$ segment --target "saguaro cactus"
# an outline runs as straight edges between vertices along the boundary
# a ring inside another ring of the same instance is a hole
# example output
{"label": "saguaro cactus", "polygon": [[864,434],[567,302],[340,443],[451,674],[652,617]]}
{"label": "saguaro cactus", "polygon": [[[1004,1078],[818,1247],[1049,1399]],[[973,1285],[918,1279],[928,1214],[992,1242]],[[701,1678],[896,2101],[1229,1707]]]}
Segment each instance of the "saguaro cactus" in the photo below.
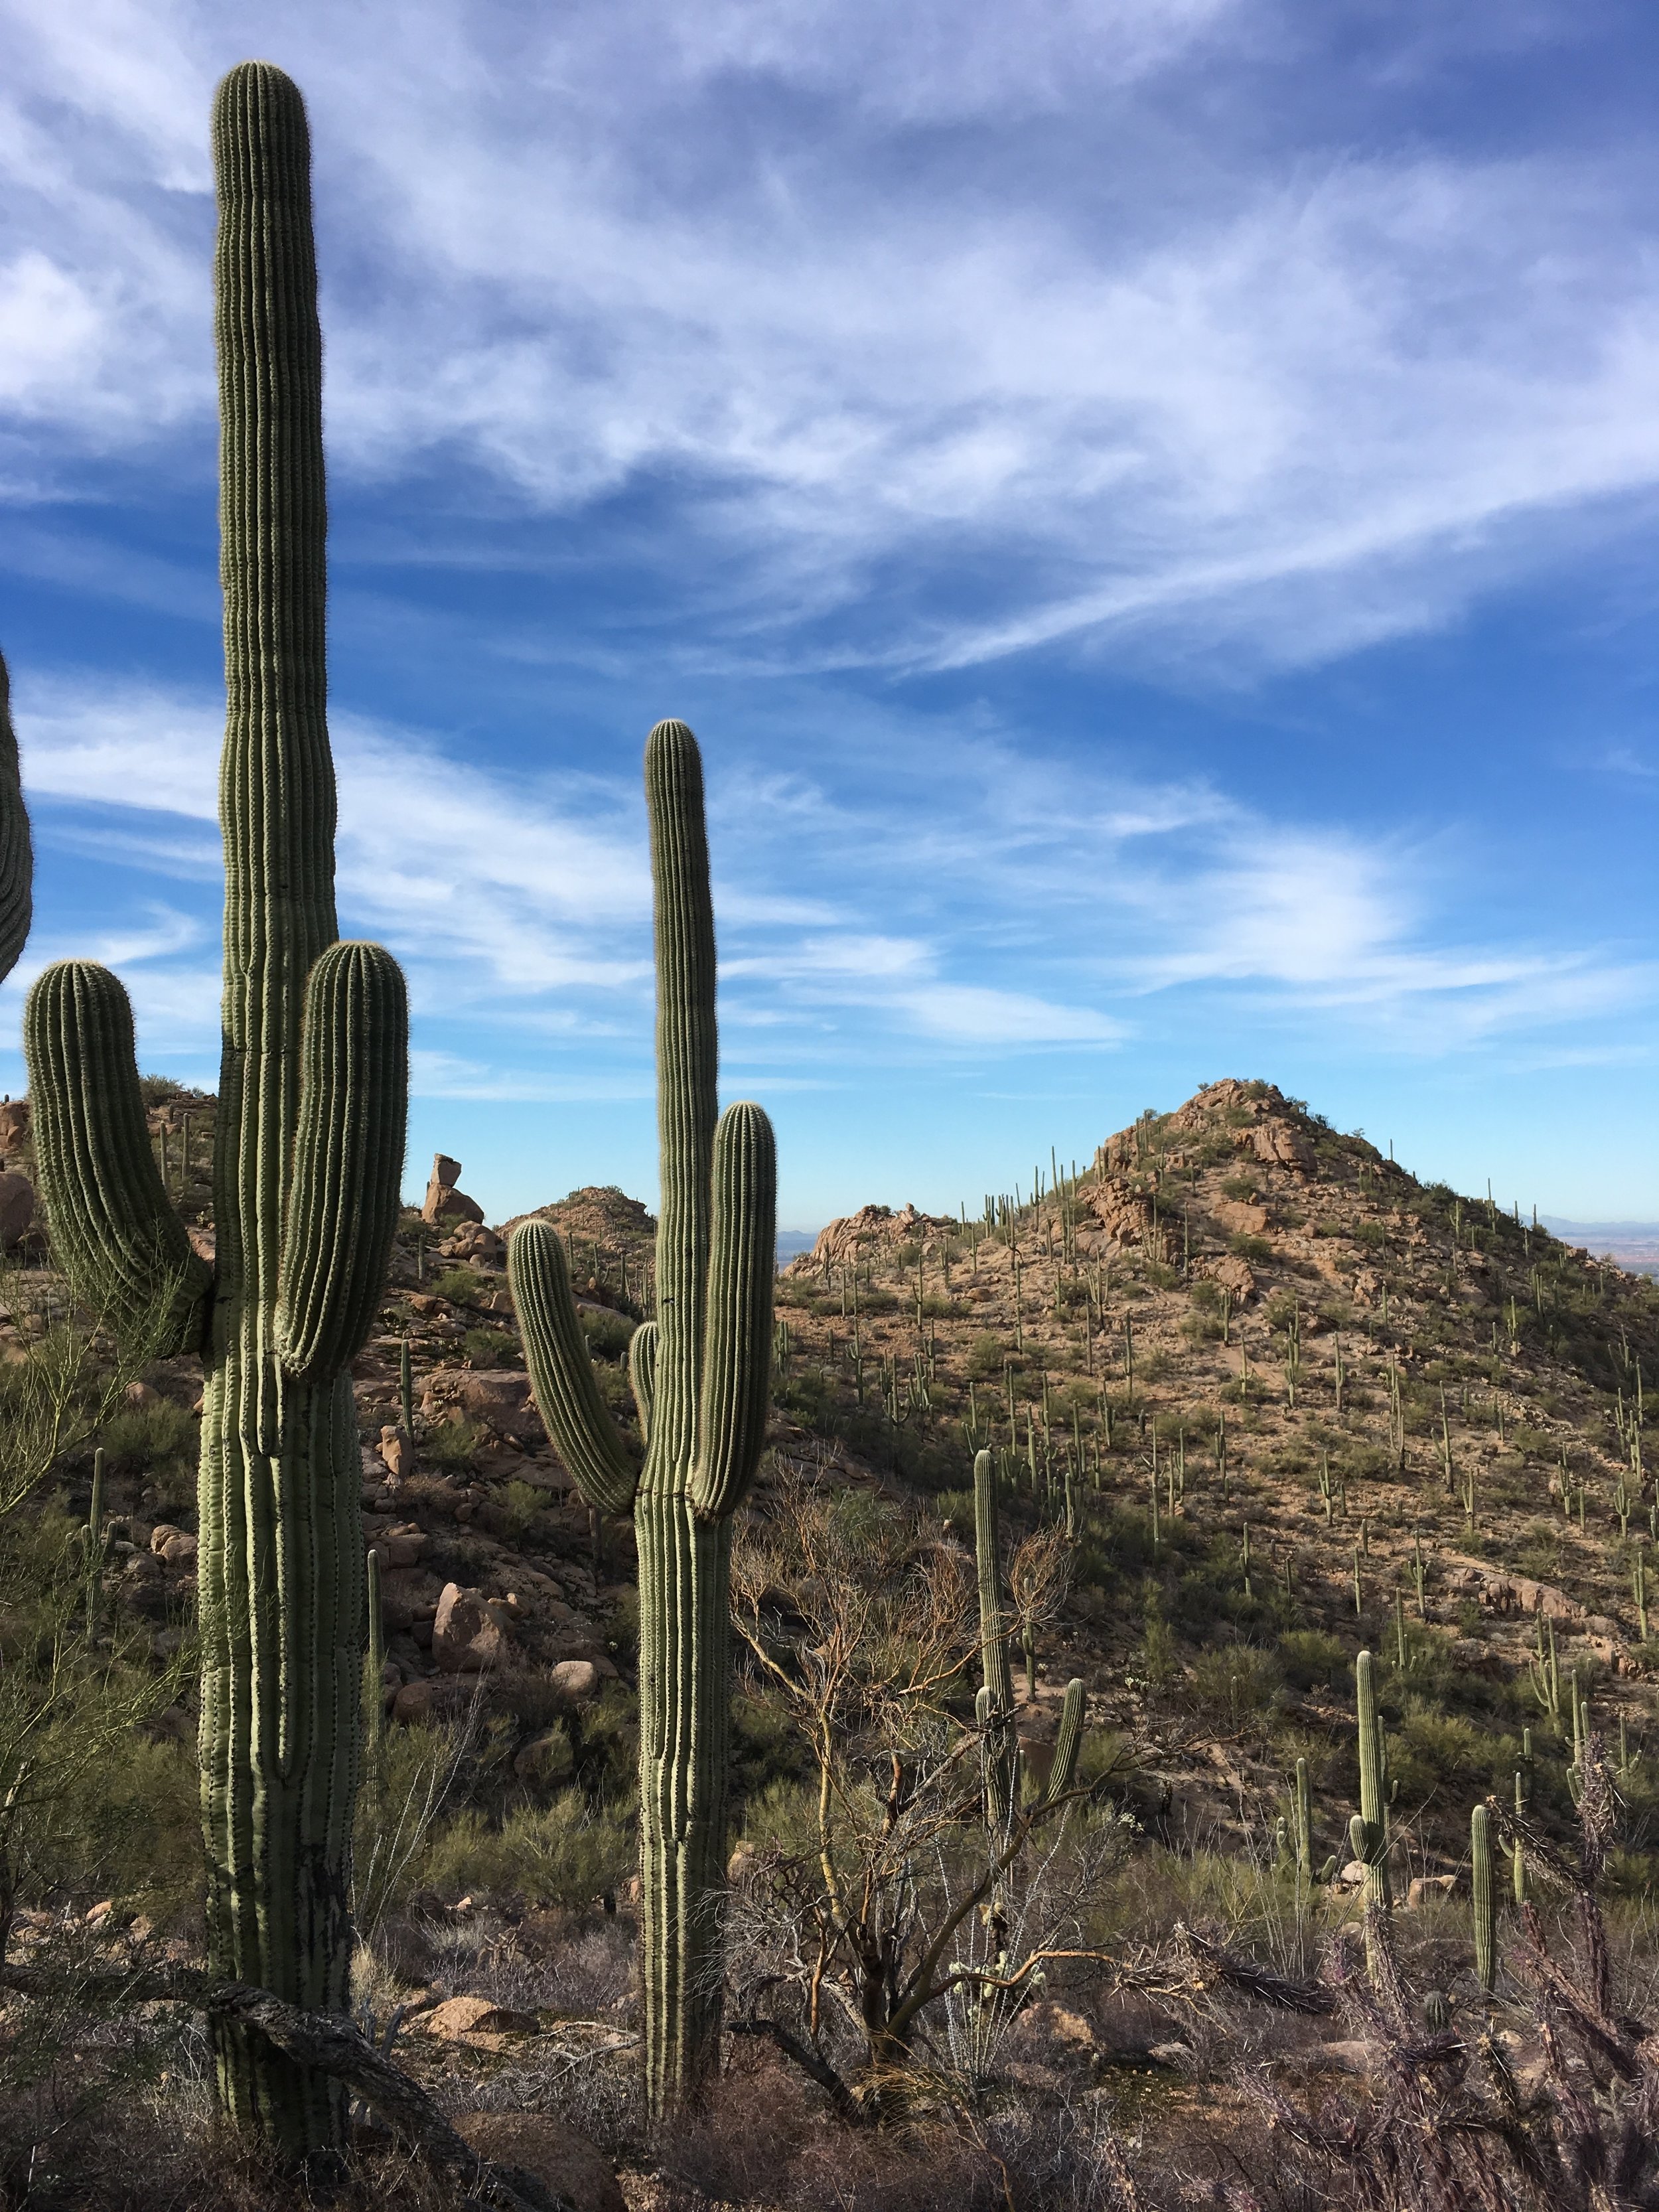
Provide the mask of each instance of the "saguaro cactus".
{"label": "saguaro cactus", "polygon": [[33,856],[29,825],[21,790],[18,746],[11,716],[9,675],[3,656],[0,656],[0,979],[9,974],[25,946],[32,921]]}
{"label": "saguaro cactus", "polygon": [[[215,273],[221,410],[222,560],[228,705],[220,797],[227,867],[222,1067],[214,1171],[216,1264],[198,1259],[161,1185],[147,1139],[126,995],[114,975],[86,962],[49,968],[32,991],[25,1023],[42,1185],[56,1250],[78,1294],[103,1308],[171,1300],[176,1345],[201,1348],[206,1370],[200,1480],[201,1765],[211,1969],[312,2009],[344,2011],[348,2000],[349,1837],[361,1748],[364,1602],[359,1445],[347,1364],[365,1340],[383,1285],[398,1201],[407,1091],[407,1020],[402,975],[380,947],[337,941],[332,876],[335,787],[325,722],[324,478],[307,124],[298,88],[272,65],[252,62],[231,71],[216,92],[212,128],[220,218]],[[257,2036],[222,2024],[214,2030],[222,2106],[291,2155],[343,2144],[348,2112],[341,2086],[283,2056]]]}
{"label": "saguaro cactus", "polygon": [[1494,1990],[1496,1968],[1494,1871],[1490,1808],[1482,1802],[1473,1808],[1471,1818],[1471,1892],[1473,1940],[1477,1977],[1482,1993],[1489,1997]]}
{"label": "saguaro cactus", "polygon": [[[1019,1743],[1012,1724],[1014,1705],[1008,1650],[1011,1621],[1004,1605],[994,1454],[988,1449],[977,1452],[974,1465],[975,1531],[982,1680],[975,1702],[976,1720],[984,1735],[986,1815],[992,1826],[1000,1826],[1020,1805],[1024,1777]],[[1086,1701],[1085,1684],[1074,1677],[1064,1693],[1054,1760],[1037,1808],[1044,1810],[1072,1790],[1080,1748]]]}
{"label": "saguaro cactus", "polygon": [[769,1407],[775,1238],[775,1159],[772,1128],[758,1106],[736,1103],[716,1121],[715,953],[700,756],[690,729],[669,720],[652,730],[644,757],[653,878],[661,1206],[657,1249],[658,1320],[635,1331],[629,1367],[647,1445],[642,1471],[628,1458],[595,1384],[557,1233],[544,1220],[522,1223],[509,1242],[508,1270],[538,1409],[590,1506],[615,1514],[634,1510],[638,1548],[641,1627],[641,1803],[647,2098],[656,2112],[668,2110],[694,2089],[715,2046],[720,2009],[718,1898],[724,1881],[730,1692],[727,1643],[731,1523],[759,1464]]}

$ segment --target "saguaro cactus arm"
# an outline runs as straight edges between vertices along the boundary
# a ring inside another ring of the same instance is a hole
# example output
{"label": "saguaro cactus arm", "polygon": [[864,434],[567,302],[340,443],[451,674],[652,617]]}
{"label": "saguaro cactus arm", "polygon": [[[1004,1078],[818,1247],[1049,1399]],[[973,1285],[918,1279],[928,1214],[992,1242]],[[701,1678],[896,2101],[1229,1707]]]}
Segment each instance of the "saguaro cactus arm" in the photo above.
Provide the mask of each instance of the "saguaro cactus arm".
{"label": "saguaro cactus arm", "polygon": [[552,1224],[533,1218],[519,1224],[509,1239],[507,1261],[510,1289],[521,1330],[535,1400],[550,1434],[588,1503],[610,1514],[625,1514],[632,1505],[638,1479],[601,1397],[571,1291],[562,1244]]}
{"label": "saguaro cactus arm", "polygon": [[999,1546],[999,1520],[994,1455],[987,1449],[976,1453],[974,1466],[975,1543],[980,1615],[982,1679],[994,1711],[1005,1714],[1013,1708],[1012,1674],[1007,1650],[1009,1622],[1004,1602]]}
{"label": "saguaro cactus arm", "polygon": [[717,1126],[714,1157],[710,1273],[697,1456],[690,1491],[695,1508],[704,1517],[722,1518],[734,1511],[750,1486],[763,1447],[769,1397],[774,1279],[775,1273],[775,1147],[769,1121],[759,1106],[745,1103],[730,1107]]}
{"label": "saguaro cactus arm", "polygon": [[629,1376],[640,1421],[642,1441],[648,1444],[654,1412],[658,1343],[658,1332],[655,1322],[645,1322],[635,1329],[629,1345]]}
{"label": "saguaro cactus arm", "polygon": [[1086,1686],[1079,1678],[1071,1679],[1064,1693],[1060,1728],[1056,1741],[1055,1754],[1044,1799],[1045,1805],[1051,1805],[1071,1790],[1074,1784],[1086,1706]]}
{"label": "saguaro cactus arm", "polygon": [[157,1347],[163,1355],[198,1346],[213,1271],[192,1250],[186,1231],[168,1199],[152,1150],[136,1064],[131,1003],[118,977],[95,963],[63,962],[46,969],[28,994],[23,1022],[39,1175],[57,1258],[78,1299],[117,1329],[152,1322],[159,1299],[173,1310]]}
{"label": "saguaro cactus arm", "polygon": [[18,746],[9,708],[9,676],[3,656],[0,656],[0,978],[9,973],[24,949],[32,921],[33,854],[29,825],[21,790]]}
{"label": "saguaro cactus arm", "polygon": [[276,1328],[276,1349],[286,1370],[295,1376],[328,1376],[347,1364],[366,1342],[383,1287],[398,1218],[407,1102],[407,1006],[404,977],[391,956],[374,945],[340,941],[321,954],[307,981],[301,1036],[302,1073],[294,1164],[283,1249]]}

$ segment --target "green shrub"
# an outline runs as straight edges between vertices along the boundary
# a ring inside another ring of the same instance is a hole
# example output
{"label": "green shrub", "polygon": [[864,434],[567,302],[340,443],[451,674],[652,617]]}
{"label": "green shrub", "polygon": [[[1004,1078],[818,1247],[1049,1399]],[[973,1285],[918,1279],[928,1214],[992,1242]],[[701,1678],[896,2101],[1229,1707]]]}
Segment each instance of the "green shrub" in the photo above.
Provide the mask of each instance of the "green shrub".
{"label": "green shrub", "polygon": [[479,1425],[465,1416],[457,1416],[441,1423],[428,1431],[419,1445],[421,1455],[428,1462],[445,1470],[455,1471],[471,1468],[483,1438],[483,1431]]}
{"label": "green shrub", "polygon": [[492,1369],[515,1363],[518,1358],[518,1348],[514,1339],[506,1333],[484,1327],[468,1329],[461,1343],[465,1357],[475,1369]]}
{"label": "green shrub", "polygon": [[455,1305],[474,1305],[491,1286],[470,1267],[458,1266],[446,1268],[434,1280],[432,1289],[436,1295]]}
{"label": "green shrub", "polygon": [[112,1471],[143,1471],[182,1457],[194,1464],[200,1443],[197,1417],[172,1400],[161,1398],[142,1407],[125,1408],[106,1424],[100,1436]]}
{"label": "green shrub", "polygon": [[1279,1660],[1286,1680],[1295,1688],[1305,1691],[1317,1685],[1330,1685],[1343,1680],[1348,1665],[1346,1650],[1337,1638],[1318,1630],[1294,1630],[1281,1636],[1278,1647]]}
{"label": "green shrub", "polygon": [[1265,1264],[1271,1261],[1273,1256],[1273,1248],[1267,1237],[1249,1234],[1237,1234],[1229,1239],[1229,1249],[1236,1255],[1255,1264]]}
{"label": "green shrub", "polygon": [[969,1375],[975,1380],[1000,1380],[1006,1364],[1016,1364],[1014,1355],[994,1334],[985,1333],[975,1337],[969,1349]]}
{"label": "green shrub", "polygon": [[628,1317],[606,1308],[582,1307],[579,1314],[590,1352],[598,1358],[612,1363],[621,1360],[626,1353],[636,1324]]}
{"label": "green shrub", "polygon": [[564,1790],[545,1806],[523,1806],[508,1812],[497,1826],[476,1810],[466,1808],[436,1826],[422,1854],[421,1869],[424,1885],[447,1899],[467,1894],[522,1899],[528,1905],[580,1905],[614,1889],[635,1862],[635,1843],[621,1820],[608,1808],[593,1811],[578,1789]]}
{"label": "green shrub", "polygon": [[1221,1195],[1234,1202],[1247,1203],[1254,1201],[1257,1195],[1258,1185],[1255,1177],[1248,1174],[1237,1174],[1224,1180],[1220,1186]]}

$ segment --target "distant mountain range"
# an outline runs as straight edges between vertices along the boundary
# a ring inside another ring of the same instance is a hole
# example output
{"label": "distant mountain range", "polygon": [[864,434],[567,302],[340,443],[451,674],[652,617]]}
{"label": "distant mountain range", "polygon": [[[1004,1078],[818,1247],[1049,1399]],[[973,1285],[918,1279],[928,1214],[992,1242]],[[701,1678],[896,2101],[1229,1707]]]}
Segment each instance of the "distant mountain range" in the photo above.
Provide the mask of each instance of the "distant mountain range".
{"label": "distant mountain range", "polygon": [[810,1251],[817,1242],[817,1231],[787,1229],[778,1231],[776,1239],[776,1264],[780,1268],[802,1252]]}
{"label": "distant mountain range", "polygon": [[1627,1271],[1659,1278],[1659,1221],[1575,1221],[1565,1218],[1540,1215],[1540,1224],[1570,1245],[1583,1247],[1597,1257],[1609,1256]]}

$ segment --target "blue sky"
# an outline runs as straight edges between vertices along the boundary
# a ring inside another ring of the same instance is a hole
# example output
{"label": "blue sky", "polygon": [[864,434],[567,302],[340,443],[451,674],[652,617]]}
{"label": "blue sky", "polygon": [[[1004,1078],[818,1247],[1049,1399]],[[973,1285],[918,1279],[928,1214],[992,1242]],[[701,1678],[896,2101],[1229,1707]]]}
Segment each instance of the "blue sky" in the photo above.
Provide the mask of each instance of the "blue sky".
{"label": "blue sky", "polygon": [[404,958],[416,1013],[409,1188],[441,1144],[494,1217],[595,1180],[654,1194],[648,920],[639,749],[658,715],[690,719],[706,750],[722,949],[723,1090],[763,1100],[780,1127],[782,1218],[808,1227],[869,1199],[955,1207],[1223,1074],[1262,1074],[1428,1173],[1575,1218],[1659,1217],[1655,1124],[1659,528],[1659,16],[1615,0],[1382,0],[665,1],[375,7],[0,0],[0,618],[40,852],[35,938],[0,1001],[0,1087],[21,1088],[19,994],[46,958],[94,952],[128,980],[146,1066],[210,1082],[216,1066],[219,660],[206,108],[218,73],[255,53],[295,74],[313,113],[331,469],[332,724],[341,779],[341,922]]}

